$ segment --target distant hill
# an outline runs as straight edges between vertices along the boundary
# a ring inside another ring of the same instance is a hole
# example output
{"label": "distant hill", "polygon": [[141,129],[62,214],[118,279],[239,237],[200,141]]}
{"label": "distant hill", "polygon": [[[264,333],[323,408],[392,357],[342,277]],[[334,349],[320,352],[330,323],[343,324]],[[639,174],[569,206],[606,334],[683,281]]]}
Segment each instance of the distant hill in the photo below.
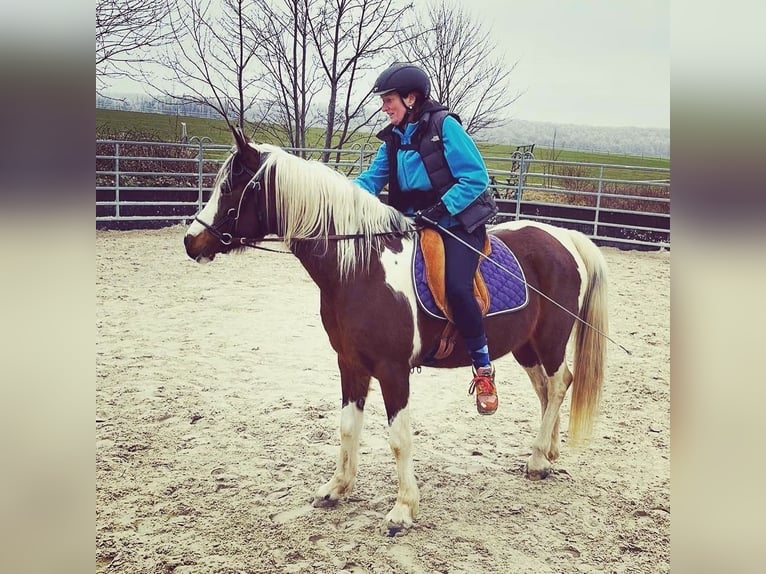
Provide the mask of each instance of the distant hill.
{"label": "distant hill", "polygon": [[484,131],[477,137],[484,141],[516,145],[536,144],[541,147],[552,148],[561,149],[670,158],[670,129],[626,127],[606,127],[513,120],[503,127]]}

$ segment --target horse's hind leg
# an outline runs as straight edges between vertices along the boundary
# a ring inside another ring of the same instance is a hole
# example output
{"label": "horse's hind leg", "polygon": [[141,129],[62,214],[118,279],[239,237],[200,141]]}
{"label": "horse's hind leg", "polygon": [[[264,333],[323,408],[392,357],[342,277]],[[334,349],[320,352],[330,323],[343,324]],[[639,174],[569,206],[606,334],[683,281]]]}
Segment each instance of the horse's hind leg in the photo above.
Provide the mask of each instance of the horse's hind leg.
{"label": "horse's hind leg", "polygon": [[398,491],[395,505],[386,516],[382,526],[384,533],[391,536],[402,530],[411,527],[419,509],[419,492],[413,469],[413,441],[408,404],[409,396],[409,367],[397,368],[388,365],[386,370],[378,374],[389,424],[389,443],[396,462],[398,481]]}
{"label": "horse's hind leg", "polygon": [[362,371],[359,367],[346,363],[339,358],[342,390],[342,407],[340,421],[340,435],[341,445],[335,472],[331,480],[319,488],[315,494],[314,501],[314,506],[331,506],[337,503],[339,499],[351,493],[355,482],[358,464],[358,457],[360,437],[363,424],[364,404],[369,388],[370,376]]}
{"label": "horse's hind leg", "polygon": [[552,466],[552,462],[558,458],[560,450],[560,435],[559,431],[560,409],[568,387],[573,377],[565,362],[553,373],[548,376],[541,365],[526,369],[540,398],[542,410],[542,419],[540,429],[532,445],[532,453],[527,463],[527,474],[530,479],[535,480],[546,478],[550,473]]}
{"label": "horse's hind leg", "polygon": [[[527,343],[515,351],[514,356],[519,363],[525,370],[539,399],[541,410],[541,417],[544,417],[548,406],[548,377],[541,366],[539,357],[531,345]],[[558,436],[559,420],[557,416],[554,424],[551,436],[551,449],[546,453],[546,457],[552,462],[558,457],[558,444],[559,440]]]}
{"label": "horse's hind leg", "polygon": [[[538,364],[532,367],[524,367],[527,373],[539,399],[541,407],[541,417],[544,417],[548,404],[548,385],[549,379],[541,365]],[[546,454],[549,461],[554,462],[558,459],[560,452],[560,416],[558,412],[557,413],[551,434],[550,447]],[[567,389],[572,380],[572,375],[567,366],[564,366],[566,370],[564,374],[564,379]]]}
{"label": "horse's hind leg", "polygon": [[[544,417],[548,404],[548,378],[540,364],[529,367],[524,367],[527,373],[540,402],[541,410],[541,417]],[[557,417],[551,437],[551,449],[546,455],[551,462],[555,461],[559,453],[559,439],[558,435],[559,425],[559,418]]]}

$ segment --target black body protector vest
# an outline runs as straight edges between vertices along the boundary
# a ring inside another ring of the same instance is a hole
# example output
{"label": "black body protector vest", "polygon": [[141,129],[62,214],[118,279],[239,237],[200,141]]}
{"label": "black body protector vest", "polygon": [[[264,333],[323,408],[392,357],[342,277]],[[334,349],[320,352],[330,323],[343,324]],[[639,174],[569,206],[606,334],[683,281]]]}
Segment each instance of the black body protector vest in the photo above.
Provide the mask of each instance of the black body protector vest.
{"label": "black body protector vest", "polygon": [[[385,142],[388,155],[390,175],[388,185],[389,199],[388,203],[399,211],[410,213],[426,208],[436,203],[447,190],[457,181],[450,171],[443,153],[442,126],[445,117],[450,114],[460,122],[460,118],[455,114],[451,114],[445,106],[436,105],[429,102],[419,120],[419,125],[409,145],[402,145],[399,137],[393,133],[394,125],[389,125],[376,136]],[[430,180],[432,189],[428,191],[402,191],[397,177],[397,153],[400,149],[418,151]]]}
{"label": "black body protector vest", "polygon": [[[427,208],[439,201],[446,191],[457,182],[450,170],[445,157],[442,136],[442,125],[447,115],[454,117],[458,122],[462,123],[458,115],[448,111],[448,107],[428,102],[418,122],[420,127],[414,133],[410,144],[402,145],[399,137],[393,133],[394,126],[390,125],[377,134],[378,138],[385,142],[389,162],[388,203],[401,212],[410,213]],[[418,151],[432,186],[432,190],[402,191],[399,185],[397,174],[397,153],[400,149]],[[491,195],[486,190],[456,217],[464,226],[470,232],[493,217],[498,210]]]}

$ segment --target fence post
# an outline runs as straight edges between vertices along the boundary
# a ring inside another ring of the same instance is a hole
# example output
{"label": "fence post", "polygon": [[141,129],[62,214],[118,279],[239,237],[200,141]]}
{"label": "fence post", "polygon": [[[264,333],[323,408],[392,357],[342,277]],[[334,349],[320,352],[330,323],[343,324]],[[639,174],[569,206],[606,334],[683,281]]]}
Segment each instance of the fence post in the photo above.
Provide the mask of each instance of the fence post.
{"label": "fence post", "polygon": [[204,159],[203,155],[204,153],[202,141],[200,138],[198,141],[198,153],[197,157],[198,161],[198,210],[202,211],[203,203],[203,167]]}
{"label": "fence post", "polygon": [[523,153],[520,159],[518,176],[517,177],[517,188],[515,200],[516,200],[516,220],[518,221],[520,218],[520,206],[522,198],[524,182],[525,161]]}
{"label": "fence post", "polygon": [[120,191],[120,170],[119,163],[120,149],[120,145],[118,141],[115,144],[115,218],[118,219],[120,218],[120,203],[119,199]]}
{"label": "fence post", "polygon": [[203,175],[204,153],[203,146],[205,142],[213,142],[209,137],[205,136],[201,138],[197,136],[194,136],[189,139],[189,143],[197,143],[198,147],[197,162],[198,160],[198,197],[197,201],[198,205],[198,212],[202,210],[203,204]]}
{"label": "fence post", "polygon": [[600,168],[599,175],[598,187],[596,203],[595,217],[594,222],[593,233],[594,237],[598,237],[598,230],[600,210],[601,204],[602,190],[604,170],[603,164]]}

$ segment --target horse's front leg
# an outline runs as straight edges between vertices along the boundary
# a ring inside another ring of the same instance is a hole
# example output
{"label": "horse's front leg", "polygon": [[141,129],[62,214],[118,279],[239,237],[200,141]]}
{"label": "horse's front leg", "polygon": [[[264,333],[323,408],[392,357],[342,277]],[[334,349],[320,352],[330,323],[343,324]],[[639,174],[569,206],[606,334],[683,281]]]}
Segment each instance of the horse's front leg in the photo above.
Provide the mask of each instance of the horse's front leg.
{"label": "horse's front leg", "polygon": [[357,367],[339,358],[338,362],[341,376],[342,396],[342,407],[340,421],[340,449],[335,472],[330,481],[323,485],[316,491],[313,506],[331,506],[336,505],[340,498],[348,496],[353,489],[357,473],[360,436],[363,424],[364,406],[370,383],[370,376]]}
{"label": "horse's front leg", "polygon": [[389,423],[389,444],[397,465],[398,489],[396,503],[386,516],[382,525],[383,532],[390,536],[411,527],[419,509],[419,492],[415,478],[413,466],[413,440],[408,406],[409,392],[409,367],[397,370],[388,368],[386,373],[379,378]]}

